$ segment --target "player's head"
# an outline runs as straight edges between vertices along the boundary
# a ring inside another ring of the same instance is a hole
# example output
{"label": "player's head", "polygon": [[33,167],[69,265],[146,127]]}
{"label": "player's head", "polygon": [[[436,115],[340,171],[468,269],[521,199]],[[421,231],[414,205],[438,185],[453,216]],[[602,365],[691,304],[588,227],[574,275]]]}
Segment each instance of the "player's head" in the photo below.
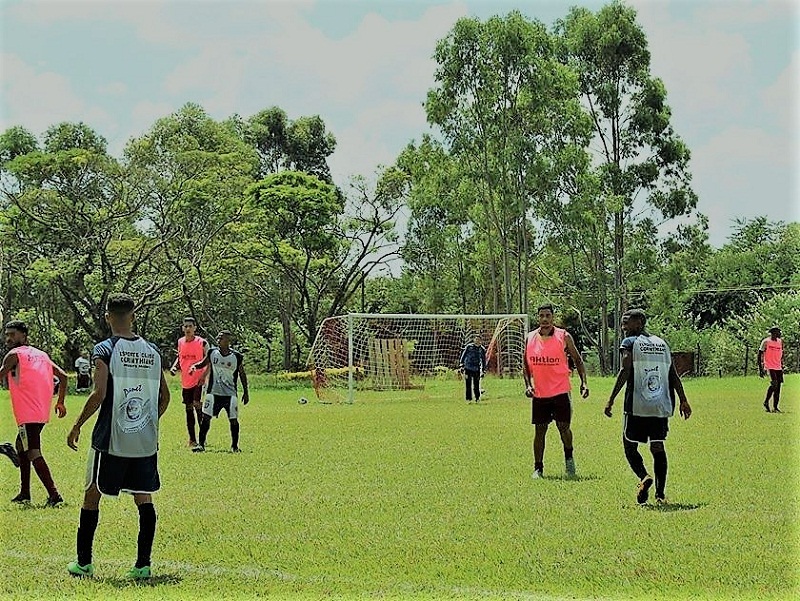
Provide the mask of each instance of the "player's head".
{"label": "player's head", "polygon": [[[622,318],[624,326],[623,326],[627,334],[635,335],[640,333],[644,330],[647,320],[646,315],[642,309],[630,309],[624,313]],[[627,316],[627,321],[625,320],[625,316]]]}
{"label": "player's head", "polygon": [[194,334],[197,326],[195,318],[190,316],[188,316],[183,318],[182,327],[184,334]]}
{"label": "player's head", "polygon": [[768,331],[772,338],[776,339],[781,337],[781,329],[778,325],[773,325]]}
{"label": "player's head", "polygon": [[480,333],[476,333],[474,336],[473,340],[476,345],[478,345],[482,343],[482,337]]}
{"label": "player's head", "polygon": [[220,348],[225,349],[229,348],[231,343],[232,335],[230,331],[225,329],[226,330],[220,330],[217,336],[217,343]]}
{"label": "player's head", "polygon": [[133,297],[125,293],[113,293],[108,297],[106,308],[106,320],[110,325],[118,327],[123,327],[130,326],[133,321],[135,304]]}
{"label": "player's head", "polygon": [[550,303],[546,303],[537,307],[537,314],[539,327],[549,328],[553,326],[553,322],[555,310],[553,305]]}
{"label": "player's head", "polygon": [[8,349],[15,348],[27,344],[28,331],[28,327],[26,323],[20,320],[15,320],[8,322],[5,326],[5,344]]}

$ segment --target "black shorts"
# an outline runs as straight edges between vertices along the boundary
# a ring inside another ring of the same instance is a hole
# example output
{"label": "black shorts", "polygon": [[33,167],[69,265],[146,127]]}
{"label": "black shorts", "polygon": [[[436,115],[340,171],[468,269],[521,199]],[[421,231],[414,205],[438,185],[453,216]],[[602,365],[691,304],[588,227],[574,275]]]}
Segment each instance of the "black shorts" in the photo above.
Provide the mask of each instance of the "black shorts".
{"label": "black shorts", "polygon": [[563,423],[570,423],[572,411],[571,404],[571,398],[569,393],[565,393],[552,397],[543,398],[533,397],[532,402],[532,424],[541,425],[549,424],[553,420]]}
{"label": "black shorts", "polygon": [[667,438],[668,430],[669,418],[653,417],[647,417],[625,414],[623,424],[623,435],[624,439],[632,442],[645,443],[655,441],[663,441]]}
{"label": "black shorts", "polygon": [[21,446],[22,451],[26,452],[30,450],[41,450],[41,433],[45,425],[44,423],[29,423],[27,424],[23,424],[18,427],[18,436],[17,438]]}
{"label": "black shorts", "polygon": [[101,494],[109,496],[118,496],[120,492],[132,494],[148,494],[156,492],[160,487],[160,481],[157,462],[157,454],[146,457],[120,457],[92,448],[89,454],[86,477],[86,490],[95,482]]}
{"label": "black shorts", "polygon": [[784,381],[783,374],[783,370],[776,370],[770,369],[769,372],[770,379],[772,384],[782,384]]}
{"label": "black shorts", "polygon": [[203,387],[201,383],[196,386],[188,389],[184,388],[182,390],[182,400],[184,404],[188,405],[192,404],[200,406],[202,402]]}
{"label": "black shorts", "polygon": [[76,390],[85,390],[91,388],[92,384],[90,374],[82,374],[78,373],[77,376]]}

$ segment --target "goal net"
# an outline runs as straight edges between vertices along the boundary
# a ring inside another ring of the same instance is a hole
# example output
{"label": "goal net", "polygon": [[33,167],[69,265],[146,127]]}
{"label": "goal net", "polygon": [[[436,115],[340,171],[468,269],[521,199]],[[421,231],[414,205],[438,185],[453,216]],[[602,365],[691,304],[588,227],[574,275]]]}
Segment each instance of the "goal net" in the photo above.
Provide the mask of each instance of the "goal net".
{"label": "goal net", "polygon": [[521,372],[528,321],[527,314],[468,315],[448,314],[352,314],[328,318],[323,321],[311,349],[307,364],[317,396],[322,401],[352,401],[356,390],[403,390],[424,388],[426,380],[456,373],[463,348],[479,334],[487,350],[488,366],[487,372],[498,376],[515,375]]}

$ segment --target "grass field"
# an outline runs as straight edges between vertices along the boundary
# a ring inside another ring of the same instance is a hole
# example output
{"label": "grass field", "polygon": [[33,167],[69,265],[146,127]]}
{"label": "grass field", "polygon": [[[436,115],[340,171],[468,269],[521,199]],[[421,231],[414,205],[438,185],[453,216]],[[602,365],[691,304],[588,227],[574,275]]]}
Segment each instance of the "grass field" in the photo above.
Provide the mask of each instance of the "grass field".
{"label": "grass field", "polygon": [[[592,378],[590,400],[576,400],[573,424],[578,479],[563,480],[563,455],[555,428],[548,433],[544,481],[530,479],[532,426],[519,381],[487,379],[487,395],[480,405],[463,403],[460,382],[436,382],[420,392],[363,394],[351,405],[297,404],[299,396],[314,398],[311,390],[253,390],[251,403],[240,412],[242,454],[232,455],[226,420],[214,420],[206,454],[191,454],[186,445],[184,415],[177,390],[162,423],[160,462],[163,489],[155,498],[159,521],[153,555],[154,578],[146,584],[132,584],[121,577],[135,559],[137,514],[130,496],[103,499],[95,546],[95,579],[70,579],[64,567],[72,559],[92,420],[84,428],[78,454],[66,448],[65,439],[84,398],[68,398],[69,417],[52,421],[43,434],[44,452],[66,503],[58,509],[44,509],[45,491],[33,475],[33,504],[26,509],[7,502],[17,491],[17,473],[4,457],[0,463],[0,596],[4,599],[404,599],[800,599],[799,473],[800,376],[791,375],[783,389],[783,414],[765,414],[761,405],[766,382],[757,378],[689,379],[684,382],[695,413],[687,423],[674,417],[667,445],[670,465],[667,509],[635,506],[635,480],[624,459],[620,442],[621,412],[610,420],[601,414],[613,380]],[[16,435],[6,391],[0,392],[0,441]],[[648,450],[642,449],[647,465],[653,464]]]}

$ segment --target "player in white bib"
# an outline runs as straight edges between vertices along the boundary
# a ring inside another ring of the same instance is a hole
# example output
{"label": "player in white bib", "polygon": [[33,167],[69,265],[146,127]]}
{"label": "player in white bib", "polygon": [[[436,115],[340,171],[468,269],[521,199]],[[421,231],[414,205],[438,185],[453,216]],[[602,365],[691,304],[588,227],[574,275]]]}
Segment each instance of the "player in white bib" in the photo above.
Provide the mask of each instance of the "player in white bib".
{"label": "player in white bib", "polygon": [[193,364],[189,370],[189,374],[208,365],[210,365],[206,397],[203,404],[199,436],[199,444],[193,448],[193,452],[203,452],[212,417],[218,417],[224,408],[230,421],[231,445],[231,452],[241,452],[238,444],[239,434],[237,384],[241,379],[242,389],[242,402],[245,406],[249,401],[248,383],[243,364],[243,354],[230,348],[231,332],[223,329],[217,336],[217,346],[209,349],[202,361]]}
{"label": "player in white bib", "polygon": [[95,368],[94,387],[67,439],[68,446],[76,451],[82,425],[100,409],[92,434],[83,505],[81,510],[77,538],[77,560],[69,563],[67,571],[75,577],[93,576],[92,548],[99,517],[99,503],[102,495],[118,496],[121,491],[132,494],[139,513],[139,532],[136,564],[127,572],[130,579],[142,579],[151,577],[150,559],[156,526],[156,514],[151,495],[160,488],[157,460],[159,421],[168,406],[170,395],[163,372],[160,354],[154,346],[132,332],[135,301],[128,294],[112,294],[108,299],[106,317],[112,336],[96,345],[91,353]]}

